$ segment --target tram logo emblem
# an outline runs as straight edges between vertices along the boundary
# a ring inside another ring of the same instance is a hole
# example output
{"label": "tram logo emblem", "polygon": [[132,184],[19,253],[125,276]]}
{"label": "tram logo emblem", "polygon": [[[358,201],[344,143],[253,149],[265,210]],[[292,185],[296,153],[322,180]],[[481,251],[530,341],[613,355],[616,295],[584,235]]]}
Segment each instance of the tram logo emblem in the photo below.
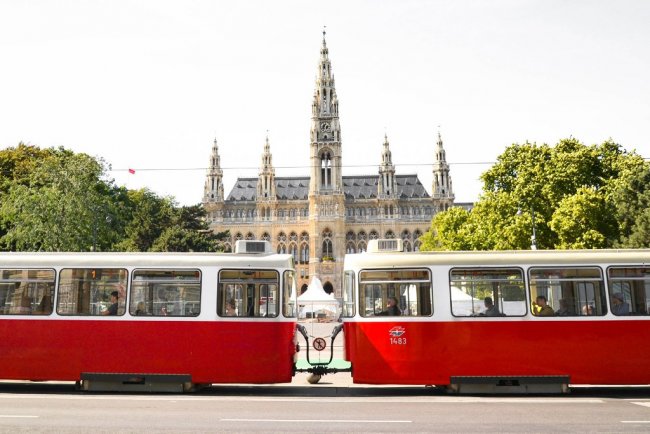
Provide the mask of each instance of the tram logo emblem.
{"label": "tram logo emblem", "polygon": [[395,326],[389,330],[389,336],[392,337],[400,337],[405,334],[406,330],[404,327],[400,326]]}

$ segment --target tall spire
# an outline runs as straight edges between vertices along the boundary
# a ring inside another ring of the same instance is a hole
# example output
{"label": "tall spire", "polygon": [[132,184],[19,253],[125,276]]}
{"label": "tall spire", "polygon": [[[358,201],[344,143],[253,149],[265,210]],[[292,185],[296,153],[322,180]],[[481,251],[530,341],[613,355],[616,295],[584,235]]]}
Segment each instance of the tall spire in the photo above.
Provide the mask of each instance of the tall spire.
{"label": "tall spire", "polygon": [[257,199],[266,201],[275,199],[275,184],[274,180],[275,172],[272,163],[272,155],[271,155],[268,131],[267,132],[259,175],[257,189]]}
{"label": "tall spire", "polygon": [[217,139],[215,137],[213,144],[210,158],[210,162],[206,176],[206,179],[204,189],[204,202],[220,202],[224,200],[223,183],[223,172],[220,166],[220,157],[218,151]]}
{"label": "tall spire", "polygon": [[444,149],[440,131],[438,131],[438,139],[436,145],[435,155],[433,167],[432,197],[436,206],[439,211],[445,210],[452,206],[455,197],[453,192],[452,183],[449,166],[446,160],[446,153]]}
{"label": "tall spire", "polygon": [[326,40],[326,33],[324,28],[312,105],[312,124],[310,132],[311,144],[311,161],[312,171],[310,181],[310,194],[342,194],[342,177],[341,168],[342,164],[341,137],[338,109],[338,99],[336,94],[335,83]]}
{"label": "tall spire", "polygon": [[379,168],[380,181],[378,185],[378,191],[379,197],[390,197],[395,195],[395,168],[392,162],[392,155],[389,146],[389,142],[387,138],[387,134],[385,134],[385,139],[383,145],[382,162]]}

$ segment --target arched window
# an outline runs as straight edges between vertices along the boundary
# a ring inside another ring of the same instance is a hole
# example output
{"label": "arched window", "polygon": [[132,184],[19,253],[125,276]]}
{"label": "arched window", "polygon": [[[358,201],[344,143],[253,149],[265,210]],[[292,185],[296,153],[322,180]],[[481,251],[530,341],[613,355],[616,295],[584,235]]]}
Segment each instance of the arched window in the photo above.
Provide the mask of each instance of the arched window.
{"label": "arched window", "polygon": [[394,239],[395,237],[394,232],[392,230],[388,230],[385,234],[385,238],[388,239]]}
{"label": "arched window", "polygon": [[253,233],[249,232],[246,236],[246,240],[255,240],[255,237]]}
{"label": "arched window", "polygon": [[305,264],[309,263],[309,244],[304,242],[300,244],[300,262],[301,264]]}
{"label": "arched window", "polygon": [[367,250],[367,246],[365,241],[360,241],[358,244],[358,252],[361,253],[366,252]]}
{"label": "arched window", "polygon": [[354,242],[352,241],[348,241],[346,245],[346,253],[350,254],[352,253],[356,253],[356,247]]}
{"label": "arched window", "polygon": [[295,242],[291,242],[289,245],[289,249],[288,252],[293,256],[294,262],[294,263],[298,263],[299,261],[299,253],[297,244]]}
{"label": "arched window", "polygon": [[332,179],[331,156],[329,152],[324,152],[321,156],[321,188],[330,188],[332,184]]}
{"label": "arched window", "polygon": [[334,256],[332,238],[332,232],[327,228],[322,234],[322,260],[328,259],[332,259]]}
{"label": "arched window", "polygon": [[271,239],[270,235],[266,232],[264,232],[261,239],[265,241],[270,241]]}
{"label": "arched window", "polygon": [[401,238],[406,241],[411,239],[411,235],[409,231],[408,230],[404,230],[403,232],[402,230]]}
{"label": "arched window", "polygon": [[286,253],[287,251],[287,245],[286,247],[287,238],[286,234],[284,232],[280,232],[277,237],[278,246],[277,247],[277,253],[282,254]]}
{"label": "arched window", "polygon": [[374,240],[379,238],[377,231],[373,230],[369,233],[369,240]]}
{"label": "arched window", "polygon": [[403,241],[404,251],[409,252],[413,251],[412,250],[410,241],[406,240]]}
{"label": "arched window", "polygon": [[305,264],[309,263],[309,255],[310,257],[309,248],[309,236],[307,232],[302,232],[300,236],[300,262],[301,264]]}

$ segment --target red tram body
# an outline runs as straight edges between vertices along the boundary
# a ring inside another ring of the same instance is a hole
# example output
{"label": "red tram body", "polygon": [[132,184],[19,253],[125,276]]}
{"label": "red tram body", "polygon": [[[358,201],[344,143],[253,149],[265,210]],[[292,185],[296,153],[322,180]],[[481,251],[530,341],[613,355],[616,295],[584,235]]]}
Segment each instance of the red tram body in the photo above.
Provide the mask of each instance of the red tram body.
{"label": "red tram body", "polygon": [[[363,253],[345,256],[344,327],[346,359],[352,363],[353,382],[371,384],[442,385],[457,391],[464,390],[496,392],[502,387],[503,391],[544,391],[547,383],[565,390],[568,384],[611,384],[650,385],[650,268],[650,250],[606,251],[572,251]],[[398,299],[403,315],[390,317],[378,310],[392,295]],[[483,314],[492,302],[497,302],[498,315],[490,316]],[[552,306],[543,317],[538,310],[543,303]]]}
{"label": "red tram body", "polygon": [[[36,254],[0,253],[0,378],[16,380],[50,380],[110,383],[112,389],[160,380],[164,383],[176,380],[184,387],[204,383],[279,383],[291,381],[296,357],[295,319],[291,301],[295,296],[294,265],[291,255],[217,254],[42,253]],[[107,315],[113,294],[117,301],[117,315]],[[225,303],[233,303],[234,311],[226,314]]]}

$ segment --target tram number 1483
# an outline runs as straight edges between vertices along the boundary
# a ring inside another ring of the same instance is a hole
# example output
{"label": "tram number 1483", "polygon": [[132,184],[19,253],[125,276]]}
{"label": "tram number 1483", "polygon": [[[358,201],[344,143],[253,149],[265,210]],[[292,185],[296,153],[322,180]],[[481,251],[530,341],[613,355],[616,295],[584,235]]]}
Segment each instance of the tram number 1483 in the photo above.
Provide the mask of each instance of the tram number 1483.
{"label": "tram number 1483", "polygon": [[391,345],[407,345],[407,338],[403,335],[406,333],[406,329],[401,326],[396,326],[389,330],[389,340]]}

